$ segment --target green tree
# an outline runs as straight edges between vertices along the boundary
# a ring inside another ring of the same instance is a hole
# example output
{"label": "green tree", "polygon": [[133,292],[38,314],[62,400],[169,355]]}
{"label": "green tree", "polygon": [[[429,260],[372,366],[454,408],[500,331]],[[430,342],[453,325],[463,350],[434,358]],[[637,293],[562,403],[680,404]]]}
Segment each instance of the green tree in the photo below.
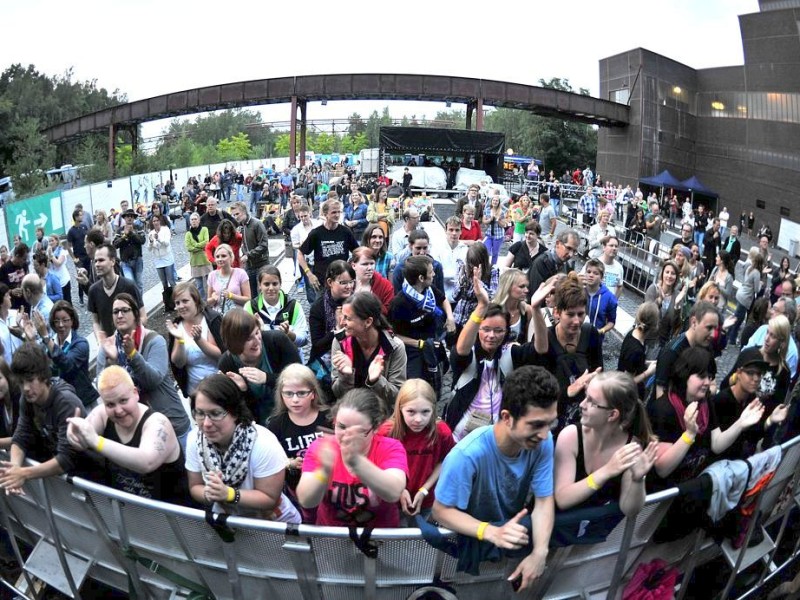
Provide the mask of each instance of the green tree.
{"label": "green tree", "polygon": [[[274,155],[280,157],[289,156],[290,142],[290,136],[288,133],[284,133],[277,136],[274,146]],[[307,141],[309,149],[311,149],[310,140],[310,135]]]}
{"label": "green tree", "polygon": [[45,187],[46,179],[42,167],[51,164],[54,156],[54,149],[40,132],[40,124],[37,118],[28,117],[10,126],[8,133],[8,141],[14,149],[14,160],[7,167],[7,171],[12,177],[16,195],[20,197],[34,195]]}
{"label": "green tree", "polygon": [[322,132],[315,136],[314,142],[311,148],[314,152],[321,154],[329,154],[333,152],[335,147],[335,140],[333,135],[323,132]]}
{"label": "green tree", "polygon": [[[497,109],[488,114],[485,125],[487,130],[502,132],[506,135],[506,148],[513,148],[516,153],[531,156],[543,160],[546,170],[552,170],[557,174],[577,165],[594,164],[596,159],[597,137],[597,130],[590,125],[555,117],[547,117],[515,109]],[[541,86],[569,92],[575,92],[567,79],[554,78],[548,81],[540,80]],[[577,93],[588,95],[588,90],[582,87]]]}
{"label": "green tree", "polygon": [[349,124],[348,131],[348,135],[352,138],[359,136],[357,135],[366,131],[366,124],[359,113],[355,112],[348,117]]}
{"label": "green tree", "polygon": [[234,160],[239,160],[248,158],[252,149],[248,134],[244,133],[240,133],[227,138],[223,139],[218,142],[216,147],[219,162]]}
{"label": "green tree", "polygon": [[[0,74],[0,168],[7,172],[24,172],[26,167],[12,167],[20,155],[12,140],[19,139],[12,134],[12,128],[28,118],[37,119],[40,128],[46,128],[69,119],[126,102],[126,97],[117,90],[110,92],[97,86],[96,80],[74,82],[72,68],[60,76],[49,76],[41,73],[32,65],[13,64]],[[60,149],[59,154],[65,162],[76,164],[78,160],[69,160],[77,151],[79,142],[71,142]],[[56,158],[55,152],[48,152],[41,155],[37,167],[44,170],[51,168]],[[24,157],[24,161],[31,161],[30,157]]]}
{"label": "green tree", "polygon": [[94,183],[107,180],[109,176],[107,150],[107,146],[96,136],[86,136],[79,143],[75,155],[75,164],[81,166],[81,178],[84,184]]}
{"label": "green tree", "polygon": [[440,128],[447,128],[466,129],[466,112],[462,110],[449,110],[447,111],[438,111],[434,117],[435,125],[430,125]]}

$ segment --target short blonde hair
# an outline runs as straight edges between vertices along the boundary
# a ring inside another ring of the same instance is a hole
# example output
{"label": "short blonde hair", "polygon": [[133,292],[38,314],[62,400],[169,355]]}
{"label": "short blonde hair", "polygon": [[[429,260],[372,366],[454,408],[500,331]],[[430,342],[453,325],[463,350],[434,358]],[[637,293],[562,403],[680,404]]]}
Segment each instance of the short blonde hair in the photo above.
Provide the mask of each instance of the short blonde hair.
{"label": "short blonde hair", "polygon": [[126,384],[133,388],[135,387],[134,383],[129,373],[122,367],[118,365],[110,365],[102,371],[98,379],[98,391],[101,395],[121,384]]}

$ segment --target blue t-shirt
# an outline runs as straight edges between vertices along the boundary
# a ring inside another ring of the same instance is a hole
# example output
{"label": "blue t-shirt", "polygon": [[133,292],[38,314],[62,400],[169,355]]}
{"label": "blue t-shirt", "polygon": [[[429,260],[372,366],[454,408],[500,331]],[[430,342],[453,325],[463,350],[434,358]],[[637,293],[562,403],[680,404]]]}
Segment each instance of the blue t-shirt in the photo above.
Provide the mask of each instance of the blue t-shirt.
{"label": "blue t-shirt", "polygon": [[512,458],[501,453],[496,443],[492,426],[484,426],[473,431],[453,448],[444,460],[440,477],[436,488],[438,501],[447,507],[454,507],[482,521],[503,522],[513,517],[529,502],[531,494],[537,498],[553,496],[553,440],[551,434],[534,450],[521,450],[518,456]]}

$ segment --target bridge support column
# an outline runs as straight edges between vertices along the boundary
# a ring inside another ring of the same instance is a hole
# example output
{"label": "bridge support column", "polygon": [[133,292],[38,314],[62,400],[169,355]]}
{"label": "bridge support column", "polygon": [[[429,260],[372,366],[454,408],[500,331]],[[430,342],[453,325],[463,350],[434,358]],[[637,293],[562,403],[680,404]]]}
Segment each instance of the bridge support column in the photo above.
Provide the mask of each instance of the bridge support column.
{"label": "bridge support column", "polygon": [[138,130],[138,126],[134,125],[129,128],[129,131],[131,136],[132,156],[134,157],[138,156],[139,146]]}
{"label": "bridge support column", "polygon": [[307,139],[307,103],[305,99],[301,99],[298,104],[300,111],[300,138],[299,161],[299,167],[305,166],[306,156],[305,158]]}
{"label": "bridge support column", "polygon": [[116,140],[116,127],[113,123],[109,125],[108,150],[108,163],[109,179],[115,179]]}
{"label": "bridge support column", "polygon": [[466,118],[466,129],[472,129],[472,122],[473,112],[475,115],[475,131],[483,131],[484,126],[483,121],[483,99],[479,97],[473,100],[472,100],[467,103]]}
{"label": "bridge support column", "polygon": [[293,164],[297,153],[297,149],[296,145],[297,139],[297,114],[298,100],[297,96],[292,96],[291,99],[290,131],[289,164]]}

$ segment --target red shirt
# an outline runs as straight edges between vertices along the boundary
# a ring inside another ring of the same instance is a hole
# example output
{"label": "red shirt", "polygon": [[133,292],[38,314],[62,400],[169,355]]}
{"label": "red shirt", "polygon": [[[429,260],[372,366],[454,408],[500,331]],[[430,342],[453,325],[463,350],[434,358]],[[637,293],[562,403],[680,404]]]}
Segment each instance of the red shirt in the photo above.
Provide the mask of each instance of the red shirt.
{"label": "red shirt", "polygon": [[466,229],[464,225],[463,220],[462,222],[460,239],[468,241],[480,241],[483,237],[480,225],[477,221],[473,219],[470,229]]}
{"label": "red shirt", "polygon": [[[427,431],[416,433],[409,431],[401,442],[405,448],[408,461],[408,471],[409,475],[406,488],[413,499],[438,464],[442,463],[445,457],[455,445],[451,430],[445,422],[440,420],[436,425],[434,440],[429,440]],[[422,508],[431,508],[435,499],[435,486],[429,490],[429,495],[423,500]],[[378,435],[388,436],[393,424],[388,420],[378,429]]]}

